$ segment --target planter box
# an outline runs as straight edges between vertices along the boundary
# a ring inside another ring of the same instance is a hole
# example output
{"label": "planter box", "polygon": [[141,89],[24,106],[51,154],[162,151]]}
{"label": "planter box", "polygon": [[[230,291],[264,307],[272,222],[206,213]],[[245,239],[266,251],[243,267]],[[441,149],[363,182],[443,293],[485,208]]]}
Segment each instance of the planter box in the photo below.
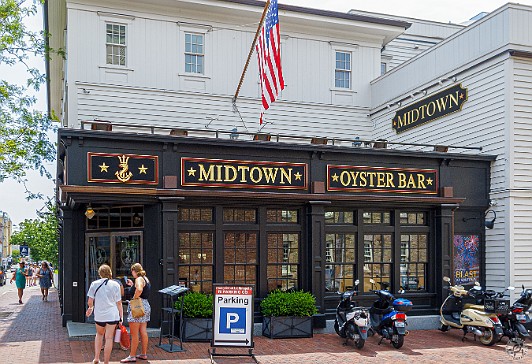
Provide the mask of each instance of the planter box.
{"label": "planter box", "polygon": [[[183,337],[181,338],[183,342],[208,342],[212,340],[213,335],[212,322],[212,318],[183,318]],[[180,335],[179,328],[179,320],[177,317],[175,327],[175,335],[178,336]]]}
{"label": "planter box", "polygon": [[262,332],[263,336],[271,338],[308,338],[313,336],[313,330],[312,317],[304,317],[287,316],[283,317],[263,317]]}

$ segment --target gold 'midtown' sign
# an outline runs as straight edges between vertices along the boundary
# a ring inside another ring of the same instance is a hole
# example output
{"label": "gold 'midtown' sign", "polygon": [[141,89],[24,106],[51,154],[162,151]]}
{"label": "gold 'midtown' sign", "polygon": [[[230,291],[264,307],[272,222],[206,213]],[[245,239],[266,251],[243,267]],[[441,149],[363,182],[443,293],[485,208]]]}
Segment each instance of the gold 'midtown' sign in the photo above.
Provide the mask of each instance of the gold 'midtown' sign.
{"label": "gold 'midtown' sign", "polygon": [[274,162],[268,161],[251,161],[194,158],[187,158],[185,157],[181,159],[181,186],[223,187],[230,188],[273,189],[307,189],[307,164],[303,163]]}
{"label": "gold 'midtown' sign", "polygon": [[421,100],[404,108],[397,110],[392,122],[392,127],[399,133],[450,114],[460,110],[468,97],[467,88],[463,88],[461,84],[458,84]]}
{"label": "gold 'midtown' sign", "polygon": [[390,168],[379,167],[361,166],[327,165],[327,191],[334,191],[357,192],[383,192],[431,194],[436,194],[438,182],[437,171],[433,169]]}
{"label": "gold 'midtown' sign", "polygon": [[136,184],[158,185],[158,156],[129,154],[103,153],[99,153],[89,152],[87,164],[88,168],[88,182],[111,183]]}

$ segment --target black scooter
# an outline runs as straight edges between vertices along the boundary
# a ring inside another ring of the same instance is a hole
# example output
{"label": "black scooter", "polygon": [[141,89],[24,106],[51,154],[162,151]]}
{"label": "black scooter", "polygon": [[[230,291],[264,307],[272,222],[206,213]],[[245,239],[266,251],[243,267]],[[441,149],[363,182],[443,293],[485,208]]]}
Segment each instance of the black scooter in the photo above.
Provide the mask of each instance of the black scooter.
{"label": "black scooter", "polygon": [[[353,340],[357,349],[362,349],[367,338],[370,323],[369,320],[369,313],[365,307],[358,307],[355,298],[358,293],[357,289],[353,291],[337,292],[342,295],[339,303],[338,303],[334,325],[336,333],[341,337],[346,339],[344,345],[347,345],[349,340]],[[355,282],[355,289],[359,283],[358,278]]]}
{"label": "black scooter", "polygon": [[[499,315],[499,318],[503,326],[504,333],[510,340],[517,339],[525,340],[530,337],[529,331],[532,325],[532,321],[526,313],[532,305],[532,289],[525,289],[523,284],[521,295],[512,305],[506,315]],[[497,294],[497,297],[502,297],[504,292]]]}
{"label": "black scooter", "polygon": [[[404,343],[404,338],[407,334],[406,325],[406,312],[410,311],[413,305],[412,302],[406,299],[396,299],[387,289],[388,285],[380,281],[380,284],[383,289],[379,290],[372,290],[379,298],[375,301],[370,309],[371,328],[369,334],[371,336],[375,333],[379,334],[381,338],[379,346],[385,338],[390,341],[394,348],[398,349],[402,347]],[[370,278],[370,282],[374,285],[375,281]]]}

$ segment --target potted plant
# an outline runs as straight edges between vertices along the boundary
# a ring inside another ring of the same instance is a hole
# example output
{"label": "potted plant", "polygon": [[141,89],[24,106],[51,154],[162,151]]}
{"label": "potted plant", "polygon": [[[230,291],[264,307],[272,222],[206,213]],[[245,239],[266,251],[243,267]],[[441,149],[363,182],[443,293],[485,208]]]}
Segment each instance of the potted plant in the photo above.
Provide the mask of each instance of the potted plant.
{"label": "potted plant", "polygon": [[298,291],[286,292],[277,290],[270,293],[262,301],[260,305],[263,318],[263,335],[270,338],[287,338],[312,337],[313,331],[312,316],[317,313],[315,297],[310,292]]}
{"label": "potted plant", "polygon": [[[212,326],[213,304],[213,295],[199,292],[189,292],[183,296],[183,313],[182,332],[183,334],[182,341],[210,341],[212,338]],[[175,309],[180,309],[182,303],[178,300],[175,304]],[[177,330],[180,328],[179,324],[176,324]],[[178,331],[176,334],[180,335]]]}

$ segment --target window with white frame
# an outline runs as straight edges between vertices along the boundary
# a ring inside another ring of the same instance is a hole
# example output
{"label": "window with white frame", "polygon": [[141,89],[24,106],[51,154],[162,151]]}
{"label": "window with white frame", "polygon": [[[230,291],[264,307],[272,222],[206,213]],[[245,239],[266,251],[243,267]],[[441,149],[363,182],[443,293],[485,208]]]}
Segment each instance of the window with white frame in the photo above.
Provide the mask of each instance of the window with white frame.
{"label": "window with white frame", "polygon": [[204,74],[205,67],[204,60],[205,62],[204,43],[204,34],[192,33],[185,33],[185,73],[191,73]]}
{"label": "window with white frame", "polygon": [[342,51],[336,51],[335,74],[335,87],[338,88],[349,89],[351,86],[351,53]]}
{"label": "window with white frame", "polygon": [[119,24],[113,23],[106,23],[106,64],[124,66],[126,66],[126,25]]}

